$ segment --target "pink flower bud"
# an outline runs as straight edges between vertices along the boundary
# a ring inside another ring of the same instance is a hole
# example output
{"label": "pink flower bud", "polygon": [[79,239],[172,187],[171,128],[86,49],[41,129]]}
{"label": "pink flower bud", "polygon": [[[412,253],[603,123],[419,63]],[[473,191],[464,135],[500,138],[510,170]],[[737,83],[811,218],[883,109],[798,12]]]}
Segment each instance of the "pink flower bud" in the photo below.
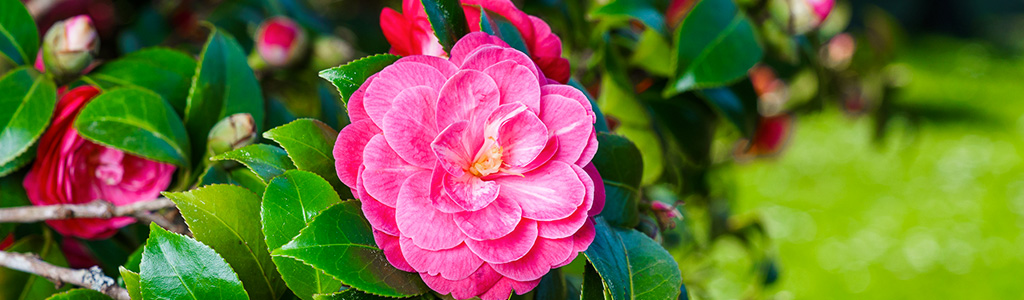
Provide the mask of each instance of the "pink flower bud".
{"label": "pink flower bud", "polygon": [[675,220],[682,220],[682,215],[674,205],[659,201],[653,201],[651,204],[651,208],[661,229],[666,230],[675,228]]}
{"label": "pink flower bud", "polygon": [[806,0],[807,3],[811,8],[816,18],[817,24],[821,23],[825,20],[832,10],[834,6],[834,0]]}
{"label": "pink flower bud", "polygon": [[803,34],[815,29],[821,25],[830,13],[834,5],[834,0],[772,0],[769,4],[769,10],[773,20],[792,34]]}
{"label": "pink flower bud", "polygon": [[91,19],[85,15],[79,15],[56,23],[48,30],[44,38],[42,56],[46,70],[55,74],[58,79],[67,79],[67,77],[78,75],[89,66],[99,49],[99,38]]}
{"label": "pink flower bud", "polygon": [[293,63],[301,58],[305,51],[307,46],[307,39],[304,30],[295,22],[285,17],[274,17],[263,22],[257,31],[256,36],[256,45],[259,55],[270,65],[276,67],[283,67]]}

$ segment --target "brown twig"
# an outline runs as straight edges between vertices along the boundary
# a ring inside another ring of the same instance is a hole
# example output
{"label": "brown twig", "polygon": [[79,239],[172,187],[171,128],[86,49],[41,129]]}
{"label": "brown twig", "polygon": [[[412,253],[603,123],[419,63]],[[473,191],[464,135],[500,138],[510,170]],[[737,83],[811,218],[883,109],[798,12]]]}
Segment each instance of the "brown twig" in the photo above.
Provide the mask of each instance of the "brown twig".
{"label": "brown twig", "polygon": [[130,300],[127,290],[117,285],[114,279],[106,276],[99,267],[95,266],[89,269],[73,269],[56,266],[43,261],[34,256],[24,254],[0,251],[0,265],[12,269],[41,276],[60,286],[67,283],[101,292],[117,300]]}
{"label": "brown twig", "polygon": [[118,206],[106,201],[98,200],[84,204],[65,204],[41,206],[25,206],[0,209],[0,223],[30,223],[51,220],[58,220],[80,218],[109,218],[123,216],[134,216],[144,220],[154,221],[163,226],[171,223],[166,220],[157,221],[158,216],[149,214],[149,212],[166,208],[171,208],[175,206],[171,200],[162,197],[152,200],[136,202],[128,205]]}

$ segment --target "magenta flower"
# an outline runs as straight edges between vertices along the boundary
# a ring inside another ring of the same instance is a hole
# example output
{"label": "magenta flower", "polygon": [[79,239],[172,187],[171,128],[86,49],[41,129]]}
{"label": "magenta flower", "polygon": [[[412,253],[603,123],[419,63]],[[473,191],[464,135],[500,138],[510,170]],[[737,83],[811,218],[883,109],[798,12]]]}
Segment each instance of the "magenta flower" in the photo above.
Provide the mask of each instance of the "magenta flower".
{"label": "magenta flower", "polygon": [[363,212],[374,229],[375,239],[392,265],[402,270],[417,272],[433,290],[459,298],[507,299],[513,289],[521,295],[533,289],[550,269],[566,265],[591,244],[595,233],[591,219],[604,205],[603,182],[590,162],[596,151],[595,114],[582,92],[547,79],[530,57],[490,35],[478,32],[465,36],[451,49],[451,59],[420,55],[405,57],[371,77],[353,94],[348,104],[351,123],[340,132],[334,151],[338,176],[361,199]]}
{"label": "magenta flower", "polygon": [[274,17],[263,22],[257,30],[255,41],[256,45],[256,49],[260,56],[270,65],[276,67],[283,67],[293,63],[301,58],[307,46],[306,35],[301,26],[290,19],[286,17]]}

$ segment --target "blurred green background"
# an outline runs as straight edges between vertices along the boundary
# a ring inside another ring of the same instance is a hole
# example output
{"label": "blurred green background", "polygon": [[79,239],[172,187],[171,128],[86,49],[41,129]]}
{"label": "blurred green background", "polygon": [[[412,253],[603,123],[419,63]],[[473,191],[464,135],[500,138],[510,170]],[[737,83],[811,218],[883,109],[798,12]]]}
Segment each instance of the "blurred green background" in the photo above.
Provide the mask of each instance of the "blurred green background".
{"label": "blurred green background", "polygon": [[[710,263],[721,270],[684,269],[684,276],[711,276],[707,296],[712,299],[1022,299],[1024,292],[1024,214],[1024,167],[1021,156],[1024,145],[1024,60],[1022,49],[1021,1],[873,1],[898,19],[909,36],[890,65],[904,70],[909,82],[893,96],[898,109],[879,136],[875,118],[851,116],[835,107],[797,117],[789,145],[780,156],[728,166],[734,191],[732,210],[735,214],[760,217],[772,242],[767,247],[777,258],[778,281],[763,290],[752,291],[747,282],[763,279],[762,270],[735,238],[720,239],[711,246]],[[854,18],[868,6],[872,1],[854,1]]]}

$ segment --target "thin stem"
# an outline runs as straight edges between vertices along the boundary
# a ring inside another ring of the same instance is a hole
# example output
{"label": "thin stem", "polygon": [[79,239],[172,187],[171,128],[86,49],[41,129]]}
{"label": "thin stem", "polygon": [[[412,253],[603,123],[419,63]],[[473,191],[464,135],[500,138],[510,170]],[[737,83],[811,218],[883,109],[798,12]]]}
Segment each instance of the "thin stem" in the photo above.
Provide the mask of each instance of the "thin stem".
{"label": "thin stem", "polygon": [[40,276],[47,279],[59,286],[68,283],[78,286],[91,289],[98,291],[118,300],[130,300],[127,290],[117,285],[115,280],[105,275],[99,267],[95,266],[89,269],[73,269],[56,266],[40,260],[38,256],[0,251],[0,265],[12,269]]}

